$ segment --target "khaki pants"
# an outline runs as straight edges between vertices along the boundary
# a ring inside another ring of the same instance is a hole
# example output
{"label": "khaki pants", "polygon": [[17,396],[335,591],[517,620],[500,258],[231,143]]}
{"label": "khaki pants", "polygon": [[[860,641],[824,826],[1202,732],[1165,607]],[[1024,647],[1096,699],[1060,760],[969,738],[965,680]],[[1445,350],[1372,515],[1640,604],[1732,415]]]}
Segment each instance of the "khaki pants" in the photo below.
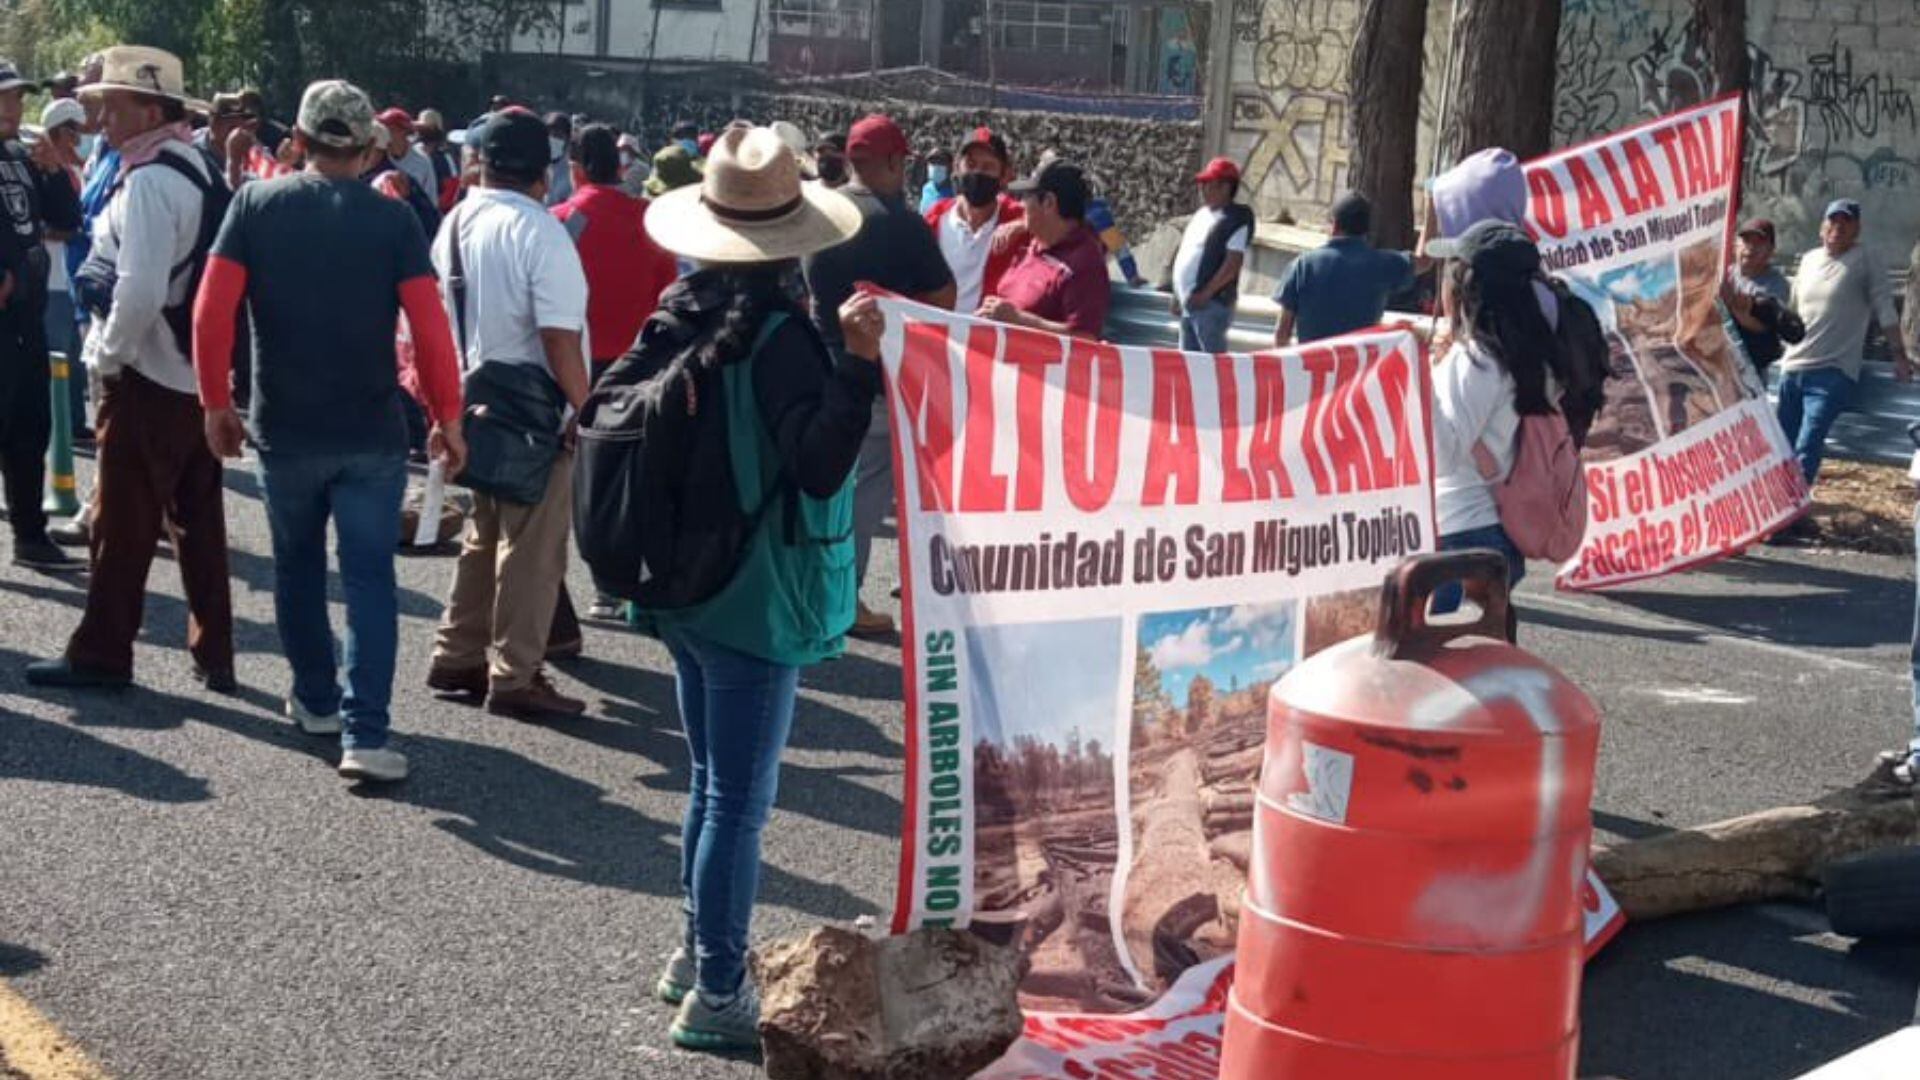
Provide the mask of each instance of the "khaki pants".
{"label": "khaki pants", "polygon": [[571,519],[571,454],[564,453],[556,460],[543,501],[531,507],[476,493],[445,615],[437,636],[433,660],[435,667],[457,670],[488,666],[492,691],[525,689],[540,671],[565,574]]}

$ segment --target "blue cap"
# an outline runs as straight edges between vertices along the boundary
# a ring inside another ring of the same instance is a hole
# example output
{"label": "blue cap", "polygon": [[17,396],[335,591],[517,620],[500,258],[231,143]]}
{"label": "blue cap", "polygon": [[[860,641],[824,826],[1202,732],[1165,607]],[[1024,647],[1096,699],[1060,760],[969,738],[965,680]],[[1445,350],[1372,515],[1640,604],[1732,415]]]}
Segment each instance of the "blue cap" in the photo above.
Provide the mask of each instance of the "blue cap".
{"label": "blue cap", "polygon": [[1861,219],[1861,207],[1857,201],[1850,199],[1836,199],[1828,204],[1823,215],[1823,219],[1841,216],[1857,221]]}

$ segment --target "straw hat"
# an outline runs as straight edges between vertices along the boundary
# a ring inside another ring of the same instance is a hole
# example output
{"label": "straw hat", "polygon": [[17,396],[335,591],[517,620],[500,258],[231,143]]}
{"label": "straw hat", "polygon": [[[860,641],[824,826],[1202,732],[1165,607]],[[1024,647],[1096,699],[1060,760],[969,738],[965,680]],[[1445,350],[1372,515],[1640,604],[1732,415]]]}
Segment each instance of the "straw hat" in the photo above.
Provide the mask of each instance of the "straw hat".
{"label": "straw hat", "polygon": [[81,96],[97,95],[110,90],[130,91],[180,102],[189,108],[204,112],[209,111],[208,104],[189,97],[185,89],[183,65],[179,58],[164,50],[142,46],[118,45],[105,50],[100,55],[101,68],[99,78],[80,87],[77,92]]}
{"label": "straw hat", "polygon": [[803,256],[844,242],[859,232],[863,218],[857,206],[848,198],[818,185],[804,184],[790,146],[769,128],[730,126],[718,139],[708,158],[700,187],[685,187],[660,196],[647,215],[647,229],[657,243],[668,250],[695,260],[720,263],[766,262]]}

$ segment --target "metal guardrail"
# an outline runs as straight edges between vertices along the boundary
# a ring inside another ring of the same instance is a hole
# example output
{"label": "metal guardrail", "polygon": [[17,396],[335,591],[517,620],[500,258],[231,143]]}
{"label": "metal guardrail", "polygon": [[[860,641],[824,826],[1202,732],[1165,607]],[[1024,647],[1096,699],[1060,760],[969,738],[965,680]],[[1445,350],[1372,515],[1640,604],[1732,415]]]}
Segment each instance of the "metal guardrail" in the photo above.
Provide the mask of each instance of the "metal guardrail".
{"label": "metal guardrail", "polygon": [[[1920,383],[1901,385],[1892,379],[1889,365],[1871,360],[1865,365],[1854,404],[1837,421],[1829,440],[1829,453],[1840,458],[1893,465],[1906,465],[1916,450],[1906,431],[1909,424],[1920,420]],[[1178,347],[1178,324],[1169,307],[1169,295],[1164,292],[1115,284],[1106,329],[1106,339],[1120,344],[1154,347]],[[1234,351],[1253,351],[1270,348],[1277,307],[1265,298],[1242,296],[1228,342]],[[1778,384],[1778,366],[1770,374],[1770,387]]]}

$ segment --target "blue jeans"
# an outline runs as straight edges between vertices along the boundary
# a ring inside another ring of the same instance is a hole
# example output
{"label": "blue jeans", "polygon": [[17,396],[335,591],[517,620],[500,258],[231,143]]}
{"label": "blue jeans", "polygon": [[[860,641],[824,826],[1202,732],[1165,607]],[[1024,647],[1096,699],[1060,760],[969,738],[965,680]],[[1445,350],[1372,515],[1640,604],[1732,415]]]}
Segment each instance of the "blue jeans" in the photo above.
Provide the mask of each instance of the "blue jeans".
{"label": "blue jeans", "polygon": [[[1443,535],[1438,540],[1438,550],[1443,552],[1476,549],[1493,549],[1505,557],[1508,565],[1510,589],[1516,587],[1525,576],[1525,559],[1501,525],[1491,525]],[[1464,597],[1464,588],[1460,582],[1454,580],[1435,590],[1431,610],[1437,614],[1450,614],[1458,609]]]}
{"label": "blue jeans", "polygon": [[762,831],[777,795],[779,765],[792,725],[799,669],[763,660],[685,633],[669,632],[665,640],[676,666],[678,703],[691,758],[690,796],[683,824],[682,877],[687,917],[687,944],[697,960],[699,991],[711,998],[726,998],[737,991],[744,976],[752,911],[759,881]]}
{"label": "blue jeans", "polygon": [[1234,319],[1234,308],[1217,299],[1195,310],[1183,312],[1180,319],[1181,349],[1188,352],[1219,353],[1228,351],[1228,334]]}
{"label": "blue jeans", "polygon": [[1800,462],[1807,484],[1813,485],[1823,461],[1826,439],[1836,420],[1850,406],[1857,382],[1836,368],[1817,368],[1810,370],[1783,372],[1778,385],[1778,419]]}
{"label": "blue jeans", "polygon": [[[293,672],[293,695],[307,711],[321,716],[344,712],[343,748],[376,749],[387,745],[397,646],[397,586],[395,568],[407,474],[405,457],[389,453],[311,454],[262,453],[262,477],[275,561],[275,610],[283,648]],[[326,533],[329,516],[336,526],[339,567],[347,611],[344,695],[338,679],[334,639],[327,609]]]}

